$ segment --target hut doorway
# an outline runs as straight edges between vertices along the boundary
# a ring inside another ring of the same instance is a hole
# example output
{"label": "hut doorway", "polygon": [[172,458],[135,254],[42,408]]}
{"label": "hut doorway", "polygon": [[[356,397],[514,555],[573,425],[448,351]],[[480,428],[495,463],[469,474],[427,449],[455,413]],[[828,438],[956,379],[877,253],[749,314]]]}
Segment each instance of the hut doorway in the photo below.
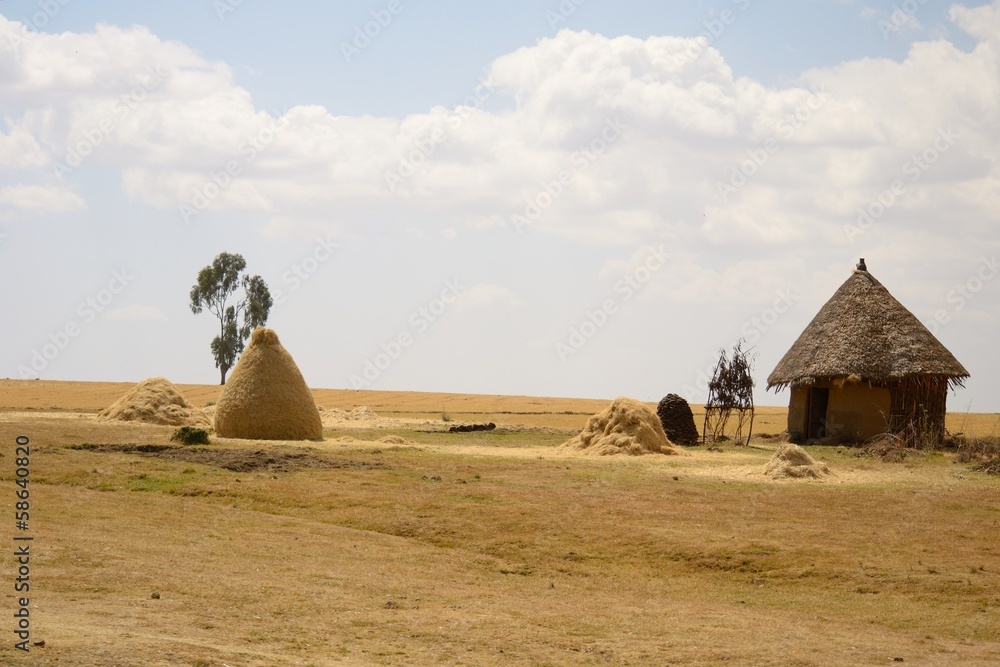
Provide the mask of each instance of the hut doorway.
{"label": "hut doorway", "polygon": [[809,389],[807,415],[806,439],[820,439],[826,436],[825,430],[827,409],[829,401],[829,388],[818,388],[814,387]]}

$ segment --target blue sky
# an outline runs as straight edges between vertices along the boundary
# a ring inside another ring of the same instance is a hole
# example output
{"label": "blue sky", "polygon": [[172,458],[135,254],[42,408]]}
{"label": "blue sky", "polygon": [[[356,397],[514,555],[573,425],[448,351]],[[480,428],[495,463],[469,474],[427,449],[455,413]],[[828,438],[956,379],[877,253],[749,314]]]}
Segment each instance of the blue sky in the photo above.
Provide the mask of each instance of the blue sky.
{"label": "blue sky", "polygon": [[[258,107],[266,109],[305,104],[321,104],[333,113],[400,115],[424,111],[433,105],[456,105],[496,58],[555,34],[559,29],[584,30],[608,36],[708,35],[737,76],[750,76],[770,86],[798,79],[803,70],[856,59],[886,57],[903,60],[912,41],[942,34],[966,49],[974,43],[947,21],[948,3],[915,1],[920,28],[896,29],[891,13],[906,3],[814,1],[777,3],[745,0],[687,3],[638,2],[614,3],[595,1],[483,3],[399,0],[400,11],[363,52],[348,63],[340,47],[352,43],[356,31],[388,9],[389,2],[340,2],[304,1],[279,5],[248,0],[197,0],[167,4],[116,2],[89,3],[52,1],[62,8],[40,28],[48,32],[91,31],[97,23],[146,26],[161,39],[180,41],[212,60],[221,60],[233,67],[236,83],[251,92]],[[35,26],[41,2],[5,0],[2,15]],[[724,23],[722,12],[731,12],[732,20]]]}
{"label": "blue sky", "polygon": [[[278,4],[232,0],[150,3],[0,2],[0,265],[7,286],[1,376],[134,381],[159,374],[178,382],[214,382],[217,374],[208,347],[214,323],[190,312],[185,298],[198,270],[221,251],[239,252],[282,298],[270,319],[312,386],[657,399],[671,391],[704,401],[704,371],[742,335],[757,347],[758,402],[781,405],[788,396],[762,391],[768,372],[861,256],[893,294],[931,327],[973,375],[951,400],[952,410],[997,411],[998,280],[994,279],[1000,148],[1000,21],[995,3],[835,2],[764,3],[744,0],[695,3],[517,2],[494,4],[422,1]],[[354,42],[367,27],[373,38]]]}

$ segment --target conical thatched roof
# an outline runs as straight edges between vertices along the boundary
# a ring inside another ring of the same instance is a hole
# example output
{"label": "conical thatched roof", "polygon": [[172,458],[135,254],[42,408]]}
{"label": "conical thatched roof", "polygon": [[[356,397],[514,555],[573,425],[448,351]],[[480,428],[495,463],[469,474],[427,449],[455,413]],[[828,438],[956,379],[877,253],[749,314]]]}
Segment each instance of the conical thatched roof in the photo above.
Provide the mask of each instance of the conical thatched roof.
{"label": "conical thatched roof", "polygon": [[309,388],[291,356],[281,344],[276,333],[270,329],[259,327],[252,332],[250,342],[242,354],[220,397],[215,411],[214,422],[216,433],[223,437],[272,440],[322,440],[322,426],[319,413]]}
{"label": "conical thatched roof", "polygon": [[854,271],[812,320],[768,377],[768,388],[811,383],[821,380],[845,378],[876,383],[895,383],[932,377],[958,386],[970,374],[918,319],[889,293],[887,289],[865,269]]}

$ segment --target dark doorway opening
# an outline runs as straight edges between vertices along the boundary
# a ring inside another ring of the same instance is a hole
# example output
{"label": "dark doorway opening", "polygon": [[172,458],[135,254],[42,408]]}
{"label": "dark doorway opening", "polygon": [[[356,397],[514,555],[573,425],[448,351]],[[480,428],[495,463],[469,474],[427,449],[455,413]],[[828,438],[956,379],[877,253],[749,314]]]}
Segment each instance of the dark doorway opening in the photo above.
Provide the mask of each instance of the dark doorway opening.
{"label": "dark doorway opening", "polygon": [[808,399],[808,417],[806,435],[807,439],[820,439],[826,436],[826,418],[829,399],[829,388],[810,388]]}

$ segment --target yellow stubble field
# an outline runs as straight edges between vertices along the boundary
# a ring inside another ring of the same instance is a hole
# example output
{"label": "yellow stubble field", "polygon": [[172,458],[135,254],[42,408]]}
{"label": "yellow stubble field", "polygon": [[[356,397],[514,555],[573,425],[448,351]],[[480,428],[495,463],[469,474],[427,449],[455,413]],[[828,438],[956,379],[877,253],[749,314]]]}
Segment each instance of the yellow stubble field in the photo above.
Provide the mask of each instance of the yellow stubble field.
{"label": "yellow stubble field", "polygon": [[[957,462],[949,452],[924,454],[894,464],[859,457],[849,448],[809,447],[833,472],[822,480],[771,480],[762,472],[776,444],[766,437],[746,447],[688,448],[685,456],[586,457],[558,446],[608,401],[491,396],[315,390],[316,402],[328,411],[366,406],[376,414],[401,419],[393,428],[331,428],[322,442],[266,442],[216,438],[205,448],[171,444],[172,426],[98,423],[92,418],[131,384],[0,381],[0,493],[7,511],[8,556],[0,561],[0,617],[7,618],[0,665],[887,665],[1000,665],[1000,480]],[[19,599],[14,536],[30,535],[30,653],[15,649]],[[30,529],[20,533],[15,526],[17,437],[30,438]],[[492,432],[451,434],[419,425],[446,413],[454,420],[498,423]],[[949,430],[989,436],[997,415],[949,415]],[[784,410],[764,408],[753,430],[772,435],[783,430]],[[217,400],[218,386],[179,386],[199,406]]]}

